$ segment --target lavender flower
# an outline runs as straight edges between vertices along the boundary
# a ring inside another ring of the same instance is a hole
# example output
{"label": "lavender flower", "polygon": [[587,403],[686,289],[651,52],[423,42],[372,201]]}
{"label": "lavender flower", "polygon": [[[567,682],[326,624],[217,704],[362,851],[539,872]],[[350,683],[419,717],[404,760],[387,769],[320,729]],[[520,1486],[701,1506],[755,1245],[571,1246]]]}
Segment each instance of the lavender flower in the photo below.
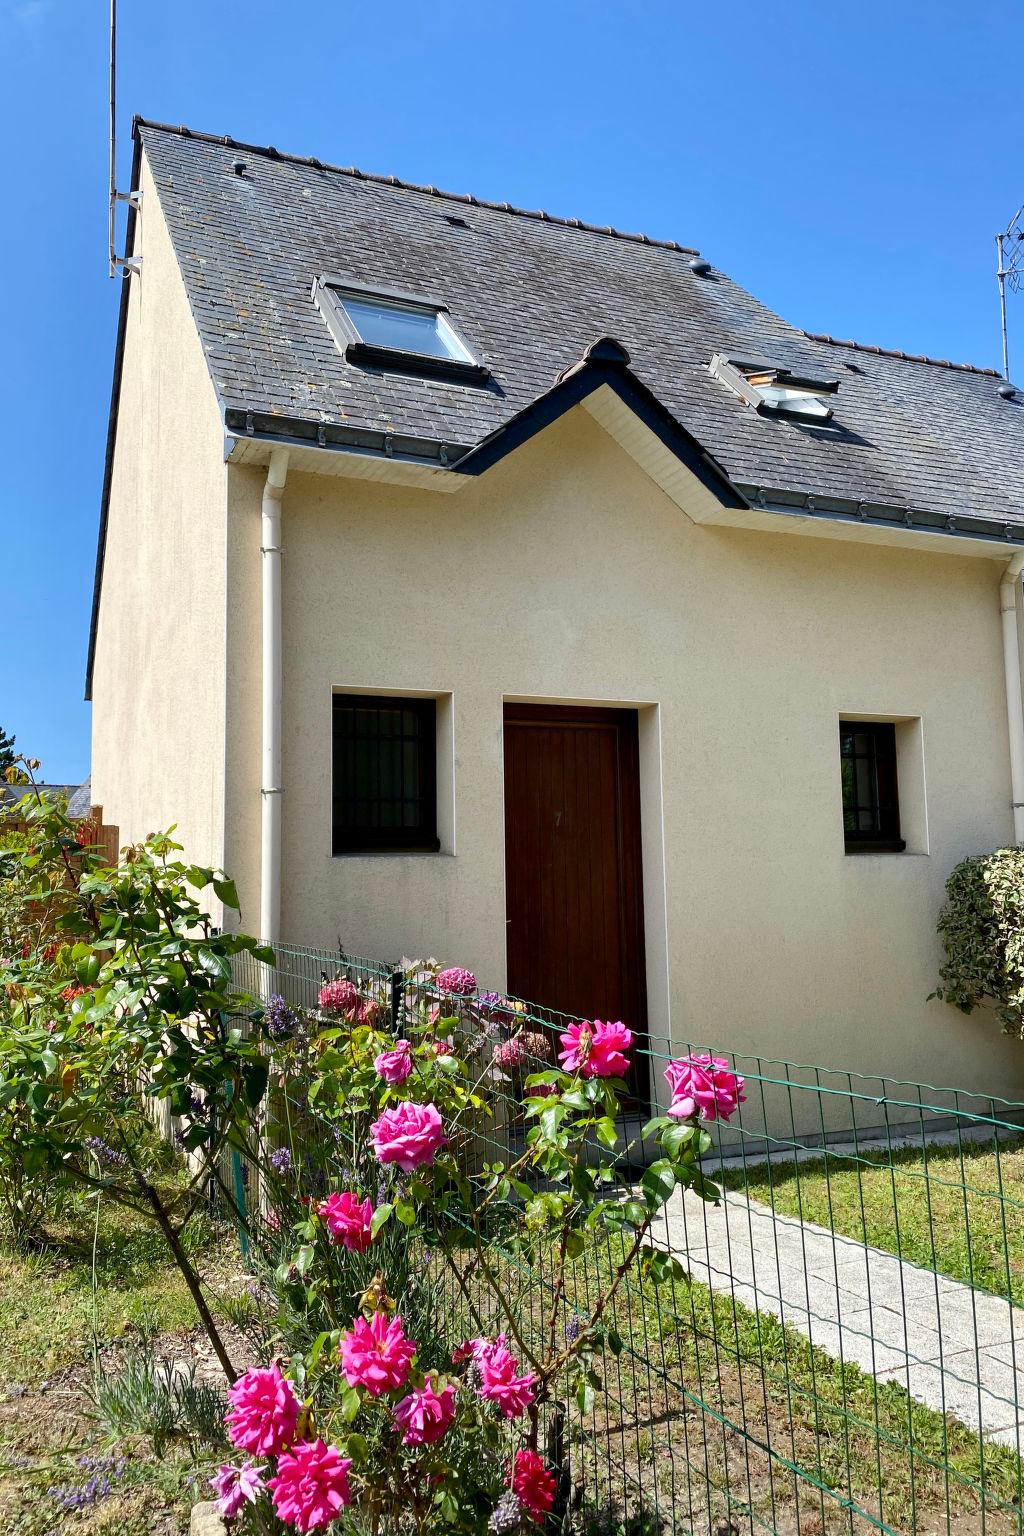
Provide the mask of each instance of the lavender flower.
{"label": "lavender flower", "polygon": [[473,1359],[469,1362],[465,1375],[465,1382],[468,1389],[475,1393],[479,1393],[483,1385],[483,1375],[478,1360]]}
{"label": "lavender flower", "polygon": [[575,1316],[568,1318],[564,1326],[565,1339],[568,1344],[574,1344],[579,1338],[582,1330],[582,1326],[579,1318]]}
{"label": "lavender flower", "polygon": [[299,1023],[297,1013],[289,1007],[282,996],[275,994],[270,998],[264,1014],[264,1021],[268,1035],[275,1039],[281,1039],[294,1031]]}
{"label": "lavender flower", "polygon": [[509,1490],[501,1496],[488,1521],[488,1529],[495,1536],[507,1536],[520,1528],[522,1521],[522,1509],[519,1499],[513,1491]]}
{"label": "lavender flower", "polygon": [[84,1143],[86,1148],[98,1162],[107,1164],[111,1166],[123,1166],[127,1160],[125,1155],[114,1148],[97,1136],[87,1137]]}
{"label": "lavender flower", "polygon": [[284,1176],[291,1170],[292,1162],[290,1151],[284,1147],[279,1147],[271,1155],[269,1161],[271,1166],[277,1174]]}
{"label": "lavender flower", "polygon": [[84,1483],[51,1485],[47,1490],[48,1496],[65,1512],[79,1511],[101,1502],[112,1494],[115,1484],[124,1472],[125,1462],[113,1456],[91,1456],[87,1454],[78,1459],[78,1468],[91,1474]]}

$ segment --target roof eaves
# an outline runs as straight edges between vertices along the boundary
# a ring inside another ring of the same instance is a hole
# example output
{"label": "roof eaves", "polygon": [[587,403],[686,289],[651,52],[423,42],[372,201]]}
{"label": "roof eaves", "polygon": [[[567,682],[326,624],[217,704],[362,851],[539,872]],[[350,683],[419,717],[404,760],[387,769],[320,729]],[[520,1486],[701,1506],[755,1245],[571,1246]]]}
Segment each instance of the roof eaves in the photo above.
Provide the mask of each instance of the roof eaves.
{"label": "roof eaves", "polygon": [[303,418],[251,411],[238,407],[225,407],[224,418],[227,451],[236,442],[245,440],[270,441],[279,446],[293,446],[339,452],[349,452],[446,469],[471,450],[471,446],[394,432],[384,427],[379,429],[355,428]]}
{"label": "roof eaves", "polygon": [[590,345],[579,360],[560,373],[553,386],[486,437],[453,466],[455,473],[476,475],[484,472],[550,425],[600,387],[607,385],[724,506],[739,509],[749,504],[722,467],[631,370],[628,351],[612,337],[602,337]]}
{"label": "roof eaves", "polygon": [[987,543],[1002,543],[1012,547],[1024,545],[1024,523],[997,520],[964,513],[953,515],[892,504],[850,500],[839,497],[756,484],[737,482],[737,487],[755,510],[782,515],[796,515],[890,529],[898,528],[947,536],[953,539],[983,540]]}

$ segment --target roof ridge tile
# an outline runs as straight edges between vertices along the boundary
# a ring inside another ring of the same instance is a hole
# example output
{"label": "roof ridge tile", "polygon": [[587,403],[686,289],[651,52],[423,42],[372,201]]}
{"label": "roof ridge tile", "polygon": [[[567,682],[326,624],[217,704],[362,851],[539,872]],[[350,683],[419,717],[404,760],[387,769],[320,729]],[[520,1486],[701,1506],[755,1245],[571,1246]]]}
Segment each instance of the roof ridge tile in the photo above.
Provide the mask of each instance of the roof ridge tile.
{"label": "roof ridge tile", "polygon": [[801,333],[808,339],[829,345],[846,348],[875,355],[883,356],[992,377],[1002,377],[996,369],[965,362],[954,362],[947,359],[938,359],[922,354],[911,354],[899,349],[885,348],[875,344],[868,344],[849,339],[840,339],[825,333],[815,333],[805,330]]}
{"label": "roof ridge tile", "polygon": [[393,175],[386,176],[280,150],[273,146],[263,146],[236,139],[229,135],[213,135],[181,125],[174,125],[136,116],[132,132],[145,128],[263,156],[275,161],[307,166],[369,182],[480,207],[541,221],[690,255],[700,254],[695,248],[683,245],[677,241],[620,231],[610,226],[598,226],[578,219],[555,215],[542,210],[527,210],[505,202],[498,202],[467,194],[461,194],[406,181]]}

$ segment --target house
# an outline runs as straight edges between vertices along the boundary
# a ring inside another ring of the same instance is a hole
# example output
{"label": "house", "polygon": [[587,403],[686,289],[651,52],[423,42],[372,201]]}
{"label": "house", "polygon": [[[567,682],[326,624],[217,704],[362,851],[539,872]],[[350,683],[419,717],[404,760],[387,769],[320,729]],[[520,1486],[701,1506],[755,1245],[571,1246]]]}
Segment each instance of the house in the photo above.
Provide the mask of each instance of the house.
{"label": "house", "polygon": [[[90,810],[88,784],[88,780],[82,785],[38,783],[34,788],[42,798],[65,801],[68,814],[73,817],[86,816]],[[0,780],[0,814],[17,806],[29,791],[26,786],[9,784]]]}
{"label": "house", "polygon": [[990,1020],[928,1002],[941,956],[934,928],[947,875],[962,856],[1024,838],[1024,767],[1019,638],[1024,529],[1023,403],[994,371],[809,334],[779,319],[694,249],[138,120],[98,554],[88,685],[94,719],[92,795],[127,840],[175,822],[189,855],[235,874],[245,926],[269,938],[381,956],[431,952],[549,1007],[626,1020],[658,1041],[702,1039],[763,1055],[1019,1096],[1022,1056]]}

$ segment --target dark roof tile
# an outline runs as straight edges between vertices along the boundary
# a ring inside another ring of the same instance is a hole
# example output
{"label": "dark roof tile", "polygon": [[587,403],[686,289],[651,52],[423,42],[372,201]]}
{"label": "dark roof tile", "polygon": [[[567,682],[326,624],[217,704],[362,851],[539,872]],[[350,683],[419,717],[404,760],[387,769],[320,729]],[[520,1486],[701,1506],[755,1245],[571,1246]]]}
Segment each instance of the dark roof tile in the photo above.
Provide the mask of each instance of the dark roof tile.
{"label": "dark roof tile", "polygon": [[[638,379],[741,486],[1024,524],[1023,404],[999,398],[994,370],[941,362],[801,331],[780,319],[717,269],[700,276],[689,267],[692,248],[339,167],[221,138],[141,122],[140,132],[222,407],[470,446],[496,431],[550,389],[557,375],[576,364],[595,335],[619,337]],[[487,388],[366,370],[345,361],[310,296],[312,280],[323,271],[438,296],[494,377]],[[857,354],[857,370],[844,370],[829,428],[753,412],[707,372],[712,353],[760,355],[804,375],[834,369],[837,346]],[[438,203],[472,210],[468,229],[456,229],[438,213]],[[231,170],[239,150],[247,156],[243,177]]]}

